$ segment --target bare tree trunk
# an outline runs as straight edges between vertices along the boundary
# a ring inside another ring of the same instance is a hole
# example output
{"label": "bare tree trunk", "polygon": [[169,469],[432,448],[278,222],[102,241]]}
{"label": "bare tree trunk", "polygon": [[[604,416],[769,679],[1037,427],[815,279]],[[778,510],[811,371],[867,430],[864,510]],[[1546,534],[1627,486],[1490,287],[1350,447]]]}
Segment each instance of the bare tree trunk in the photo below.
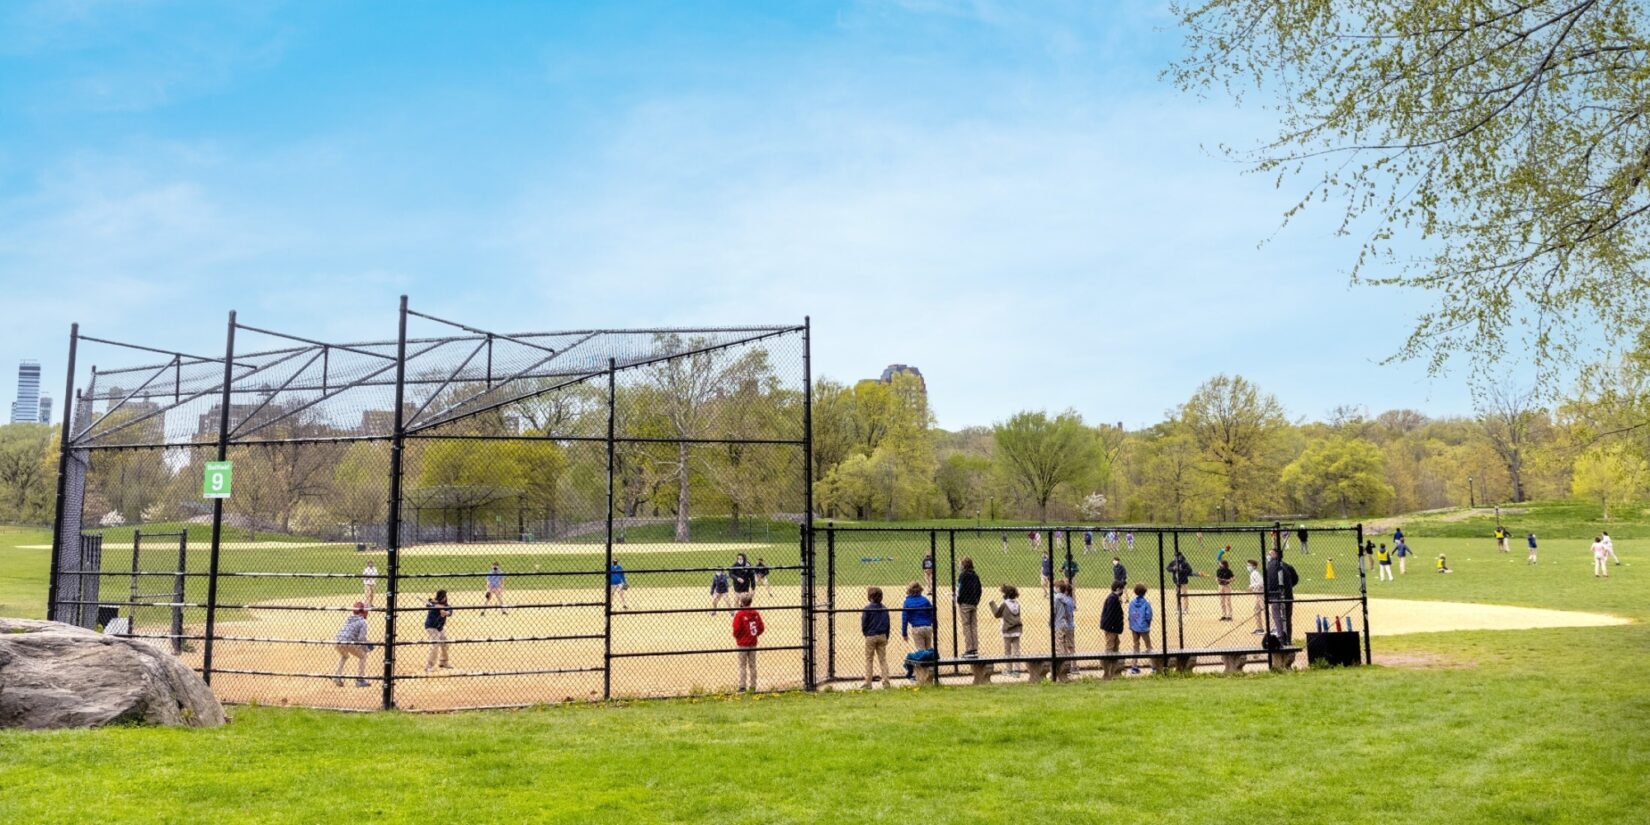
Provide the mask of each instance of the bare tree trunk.
{"label": "bare tree trunk", "polygon": [[679,543],[690,542],[689,513],[690,500],[689,485],[690,468],[687,442],[678,442],[677,480],[678,484],[677,507],[675,527],[675,541]]}

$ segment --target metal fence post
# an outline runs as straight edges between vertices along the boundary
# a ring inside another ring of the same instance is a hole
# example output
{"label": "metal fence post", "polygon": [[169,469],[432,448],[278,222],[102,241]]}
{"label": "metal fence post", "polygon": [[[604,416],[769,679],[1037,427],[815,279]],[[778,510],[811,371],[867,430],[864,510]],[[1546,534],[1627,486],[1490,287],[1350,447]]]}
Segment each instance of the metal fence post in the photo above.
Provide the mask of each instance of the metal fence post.
{"label": "metal fence post", "polygon": [[[1372,664],[1372,658],[1368,609],[1367,600],[1367,579],[1361,563],[1360,566],[1359,599],[1362,611],[1364,659],[1366,665]],[[1355,535],[1361,555],[1364,538],[1363,526],[1360,522],[1355,528]]]}
{"label": "metal fence post", "polygon": [[1048,605],[1048,622],[1050,650],[1049,655],[1049,677],[1051,682],[1057,681],[1058,667],[1058,649],[1055,616],[1055,584],[1057,580],[1053,562],[1054,554],[1052,535],[1039,524],[1037,529],[1039,535],[1044,535],[1048,539],[1045,545],[1045,561],[1048,571],[1047,601]]}
{"label": "metal fence post", "polygon": [[[826,562],[827,575],[826,594],[827,638],[827,681],[834,682],[837,677],[836,668],[836,595],[835,591],[836,579],[835,560],[836,556],[835,539],[835,531],[828,522],[826,529],[826,547],[827,551]],[[808,621],[812,622],[811,615]]]}
{"label": "metal fence post", "polygon": [[1269,572],[1269,566],[1268,549],[1266,539],[1266,533],[1263,528],[1258,534],[1261,552],[1259,559],[1260,570],[1263,583],[1261,608],[1263,633],[1262,642],[1272,633],[1270,617],[1271,595],[1271,584]]}
{"label": "metal fence post", "polygon": [[187,563],[187,543],[188,533],[186,527],[179,532],[179,540],[176,573],[174,581],[174,600],[177,604],[172,611],[173,653],[178,654],[183,652],[184,639],[183,603],[187,602],[187,579],[186,575]]}
{"label": "metal fence post", "polygon": [[616,359],[608,358],[608,384],[606,441],[606,495],[604,549],[605,564],[602,579],[604,593],[603,668],[603,701],[611,699],[612,675],[612,616],[612,589],[609,578],[613,565],[615,483],[616,407]]}
{"label": "metal fence post", "polygon": [[[952,631],[951,643],[952,649],[952,657],[955,658],[959,655],[958,636],[959,619],[958,612],[959,608],[957,598],[957,573],[955,547],[955,531],[951,529],[948,534],[949,578],[952,593],[950,610]],[[956,666],[953,666],[953,673],[959,672]]]}
{"label": "metal fence post", "polygon": [[1160,630],[1161,652],[1166,656],[1168,652],[1167,635],[1166,589],[1165,580],[1164,539],[1162,530],[1158,530],[1156,534],[1157,556],[1157,573],[1159,581],[1160,611],[1164,617],[1159,626]]}
{"label": "metal fence post", "polygon": [[[1177,640],[1179,649],[1185,649],[1184,628],[1184,612],[1192,603],[1189,596],[1182,598],[1180,594],[1180,585],[1177,577],[1175,582],[1177,601]],[[1173,534],[1173,548],[1176,554],[1176,558],[1180,558],[1179,538],[1180,534],[1178,527]]]}
{"label": "metal fence post", "polygon": [[404,405],[408,306],[408,297],[402,294],[399,303],[396,376],[391,447],[386,551],[387,601],[385,623],[385,653],[381,705],[386,711],[395,707],[394,686],[397,643],[399,580],[399,553],[401,546],[401,514],[403,463],[406,423]]}
{"label": "metal fence post", "polygon": [[[221,537],[224,498],[214,498],[210,543],[206,623],[202,665],[203,680],[210,686],[214,648],[218,582],[221,559]],[[219,419],[219,429],[215,459],[223,462],[227,458],[228,431],[232,398],[233,369],[236,323],[236,311],[230,310],[228,318],[228,326]]]}
{"label": "metal fence post", "polygon": [[[811,391],[811,316],[805,316],[802,332],[803,392],[803,454],[804,508],[800,540],[802,574],[801,603],[803,642],[803,674],[804,690],[817,690],[816,633],[816,578],[817,550],[814,533],[812,396]],[[827,672],[835,678],[834,635],[835,613],[827,613],[830,656]],[[828,603],[834,610],[834,571],[828,582]],[[832,553],[827,564],[834,564],[834,548],[827,548]],[[828,543],[832,540],[828,532]]]}
{"label": "metal fence post", "polygon": [[78,338],[78,323],[72,323],[67,366],[67,374],[64,397],[63,422],[61,429],[57,487],[47,607],[47,619],[59,621],[59,580],[64,550],[63,524],[66,503],[69,450],[72,435],[71,425],[79,405],[74,393],[74,385]]}

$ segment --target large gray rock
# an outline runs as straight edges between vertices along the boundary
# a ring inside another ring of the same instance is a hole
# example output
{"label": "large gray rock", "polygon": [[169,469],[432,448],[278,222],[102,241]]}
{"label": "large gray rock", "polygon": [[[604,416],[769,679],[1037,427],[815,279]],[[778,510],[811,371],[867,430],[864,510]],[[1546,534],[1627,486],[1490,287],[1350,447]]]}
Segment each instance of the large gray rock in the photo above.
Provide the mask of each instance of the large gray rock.
{"label": "large gray rock", "polygon": [[204,727],[220,725],[227,721],[222,706],[201,678],[164,649],[141,640],[120,639],[58,622],[0,618],[0,726],[36,729],[97,726],[115,723],[128,723]]}

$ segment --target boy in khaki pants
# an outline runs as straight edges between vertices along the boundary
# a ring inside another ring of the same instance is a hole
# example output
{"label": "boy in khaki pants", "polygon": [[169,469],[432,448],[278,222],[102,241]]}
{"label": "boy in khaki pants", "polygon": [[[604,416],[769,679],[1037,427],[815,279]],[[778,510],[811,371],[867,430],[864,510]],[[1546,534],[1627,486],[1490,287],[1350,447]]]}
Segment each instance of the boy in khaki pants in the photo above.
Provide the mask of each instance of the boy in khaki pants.
{"label": "boy in khaki pants", "polygon": [[755,691],[756,686],[757,673],[756,662],[756,647],[759,636],[764,632],[765,628],[759,612],[751,608],[753,594],[746,592],[739,595],[740,609],[734,614],[732,626],[735,643],[738,648],[739,690],[743,692]]}
{"label": "boy in khaki pants", "polygon": [[864,689],[873,688],[873,664],[880,665],[881,679],[885,687],[890,687],[887,657],[887,646],[891,628],[888,608],[883,603],[883,593],[879,587],[872,586],[867,589],[868,603],[862,608],[861,626],[865,647],[865,674]]}

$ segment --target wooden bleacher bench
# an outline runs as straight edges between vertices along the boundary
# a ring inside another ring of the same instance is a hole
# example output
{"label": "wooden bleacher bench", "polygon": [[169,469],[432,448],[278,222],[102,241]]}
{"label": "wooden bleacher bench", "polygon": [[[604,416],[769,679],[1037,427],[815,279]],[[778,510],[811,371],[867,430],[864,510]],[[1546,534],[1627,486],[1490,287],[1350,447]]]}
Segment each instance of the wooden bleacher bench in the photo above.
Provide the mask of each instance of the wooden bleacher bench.
{"label": "wooden bleacher bench", "polygon": [[[1058,655],[1058,666],[1054,671],[1054,681],[1067,681],[1072,664],[1087,662],[1100,662],[1102,679],[1116,678],[1128,661],[1144,661],[1158,671],[1191,672],[1199,659],[1219,657],[1227,673],[1239,673],[1252,655],[1265,655],[1271,670],[1287,670],[1293,667],[1296,656],[1303,649],[1298,646],[1286,646],[1272,652],[1259,646],[1239,648],[1216,648],[1142,652],[1082,652]],[[997,665],[1016,663],[1024,665],[1029,682],[1039,682],[1050,675],[1051,656],[1046,655],[1022,655],[943,658],[913,666],[918,684],[935,684],[940,667],[969,668],[973,684],[989,684]]]}

